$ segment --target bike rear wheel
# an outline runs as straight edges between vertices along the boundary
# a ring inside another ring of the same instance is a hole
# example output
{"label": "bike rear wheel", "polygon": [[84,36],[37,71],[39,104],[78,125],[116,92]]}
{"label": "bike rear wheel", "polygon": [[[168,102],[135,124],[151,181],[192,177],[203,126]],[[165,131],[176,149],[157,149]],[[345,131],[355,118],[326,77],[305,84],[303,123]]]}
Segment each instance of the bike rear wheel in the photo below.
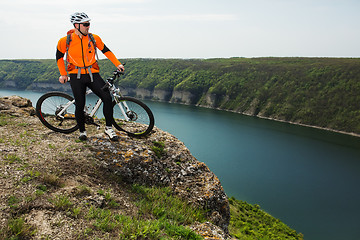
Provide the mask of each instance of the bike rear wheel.
{"label": "bike rear wheel", "polygon": [[113,113],[114,118],[113,125],[120,131],[124,131],[131,136],[139,137],[144,136],[150,133],[153,128],[155,123],[153,114],[149,107],[145,104],[139,100],[131,97],[121,97],[118,104],[121,105],[124,112],[122,112],[120,107],[113,101],[114,111],[114,115]]}
{"label": "bike rear wheel", "polygon": [[[36,106],[36,113],[41,122],[47,127],[52,130],[56,132],[67,133],[71,133],[77,130],[78,126],[75,117],[75,103],[70,104],[71,101],[73,101],[73,97],[65,93],[59,92],[50,92],[41,96],[38,100]],[[63,110],[64,110],[61,114],[58,114]]]}

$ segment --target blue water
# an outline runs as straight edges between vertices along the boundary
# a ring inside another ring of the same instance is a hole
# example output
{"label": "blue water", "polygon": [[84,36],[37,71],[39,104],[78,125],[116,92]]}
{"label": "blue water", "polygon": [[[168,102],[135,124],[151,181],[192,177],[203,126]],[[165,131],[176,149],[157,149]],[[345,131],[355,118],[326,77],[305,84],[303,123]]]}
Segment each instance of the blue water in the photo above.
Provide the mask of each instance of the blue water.
{"label": "blue water", "polygon": [[[360,138],[336,133],[245,116],[233,113],[189,106],[164,103],[147,102],[153,111],[156,119],[156,125],[160,128],[171,133],[184,142],[191,152],[198,160],[206,163],[209,167],[219,178],[228,196],[232,196],[253,204],[259,204],[263,209],[305,235],[305,239],[322,240],[343,239],[352,240],[359,239],[360,233],[360,205],[360,192],[358,187],[360,183]],[[0,96],[9,95],[19,95],[29,98],[35,104],[40,94],[31,92],[0,90]]]}

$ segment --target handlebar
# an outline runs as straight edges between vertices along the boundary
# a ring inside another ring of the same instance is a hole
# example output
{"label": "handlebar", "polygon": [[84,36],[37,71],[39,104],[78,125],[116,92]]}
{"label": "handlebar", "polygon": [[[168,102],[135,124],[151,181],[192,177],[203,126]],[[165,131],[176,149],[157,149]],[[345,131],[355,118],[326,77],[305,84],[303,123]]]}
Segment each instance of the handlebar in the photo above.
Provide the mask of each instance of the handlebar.
{"label": "handlebar", "polygon": [[117,70],[113,72],[114,77],[117,76],[117,77],[121,75],[124,75],[124,71],[121,71]]}
{"label": "handlebar", "polygon": [[[104,90],[108,89],[114,82],[114,80],[121,75],[124,75],[124,71],[121,71],[117,70],[113,72],[113,76],[108,78],[107,79],[106,84],[100,89]],[[125,65],[124,63],[123,65]]]}
{"label": "handlebar", "polygon": [[124,75],[124,72],[122,71],[117,70],[113,72],[113,76],[108,78],[107,77],[107,81],[108,81],[112,84],[116,78],[120,76],[120,75]]}
{"label": "handlebar", "polygon": [[[112,84],[113,84],[113,82],[118,76],[119,78],[119,76],[124,74],[124,71],[119,71],[117,68],[117,70],[113,72],[113,76],[108,78],[107,80]],[[125,64],[127,63],[123,63],[123,66],[127,65]]]}

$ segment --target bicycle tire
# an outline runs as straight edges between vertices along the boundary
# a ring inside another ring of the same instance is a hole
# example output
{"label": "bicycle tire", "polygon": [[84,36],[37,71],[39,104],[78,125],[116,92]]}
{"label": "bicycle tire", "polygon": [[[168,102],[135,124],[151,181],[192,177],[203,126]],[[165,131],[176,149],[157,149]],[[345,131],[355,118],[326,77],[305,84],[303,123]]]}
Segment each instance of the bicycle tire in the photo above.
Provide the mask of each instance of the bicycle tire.
{"label": "bicycle tire", "polygon": [[113,125],[117,130],[126,132],[129,135],[135,137],[139,137],[148,135],[152,130],[154,126],[155,122],[153,114],[149,107],[146,104],[135,98],[129,97],[121,97],[119,100],[119,104],[123,104],[124,101],[128,105],[129,109],[126,114],[130,121],[125,120],[125,118],[121,112],[120,107],[113,101],[114,114],[113,115]]}
{"label": "bicycle tire", "polygon": [[73,97],[65,93],[61,92],[50,92],[41,96],[38,100],[36,104],[36,114],[42,123],[48,128],[56,132],[64,133],[66,134],[71,133],[77,130],[78,126],[75,117],[75,104],[72,104],[63,114],[63,118],[61,119],[55,116],[57,111],[58,113],[65,104],[74,99]]}

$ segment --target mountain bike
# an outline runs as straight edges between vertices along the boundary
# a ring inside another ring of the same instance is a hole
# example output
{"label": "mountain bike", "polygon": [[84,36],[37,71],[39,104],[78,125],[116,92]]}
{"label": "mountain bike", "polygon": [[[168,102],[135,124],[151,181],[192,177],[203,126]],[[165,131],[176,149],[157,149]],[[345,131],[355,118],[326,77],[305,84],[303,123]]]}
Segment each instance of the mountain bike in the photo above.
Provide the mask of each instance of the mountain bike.
{"label": "mountain bike", "polygon": [[[104,90],[108,89],[113,97],[113,106],[114,110],[113,121],[113,125],[117,130],[126,132],[128,135],[136,137],[144,136],[148,134],[152,131],[155,122],[153,114],[149,107],[141,101],[132,97],[122,95],[119,88],[115,86],[114,81],[124,73],[119,71],[114,71],[113,76],[106,79],[103,89]],[[75,131],[79,128],[75,118],[75,101],[73,97],[63,92],[48,92],[41,96],[36,103],[36,113],[41,122],[47,127],[53,131],[67,134]],[[98,99],[94,107],[90,105],[85,106],[84,110],[85,118],[85,123],[99,127],[100,118],[96,115],[102,103],[102,99]],[[88,95],[93,92],[89,89],[85,93]]]}

